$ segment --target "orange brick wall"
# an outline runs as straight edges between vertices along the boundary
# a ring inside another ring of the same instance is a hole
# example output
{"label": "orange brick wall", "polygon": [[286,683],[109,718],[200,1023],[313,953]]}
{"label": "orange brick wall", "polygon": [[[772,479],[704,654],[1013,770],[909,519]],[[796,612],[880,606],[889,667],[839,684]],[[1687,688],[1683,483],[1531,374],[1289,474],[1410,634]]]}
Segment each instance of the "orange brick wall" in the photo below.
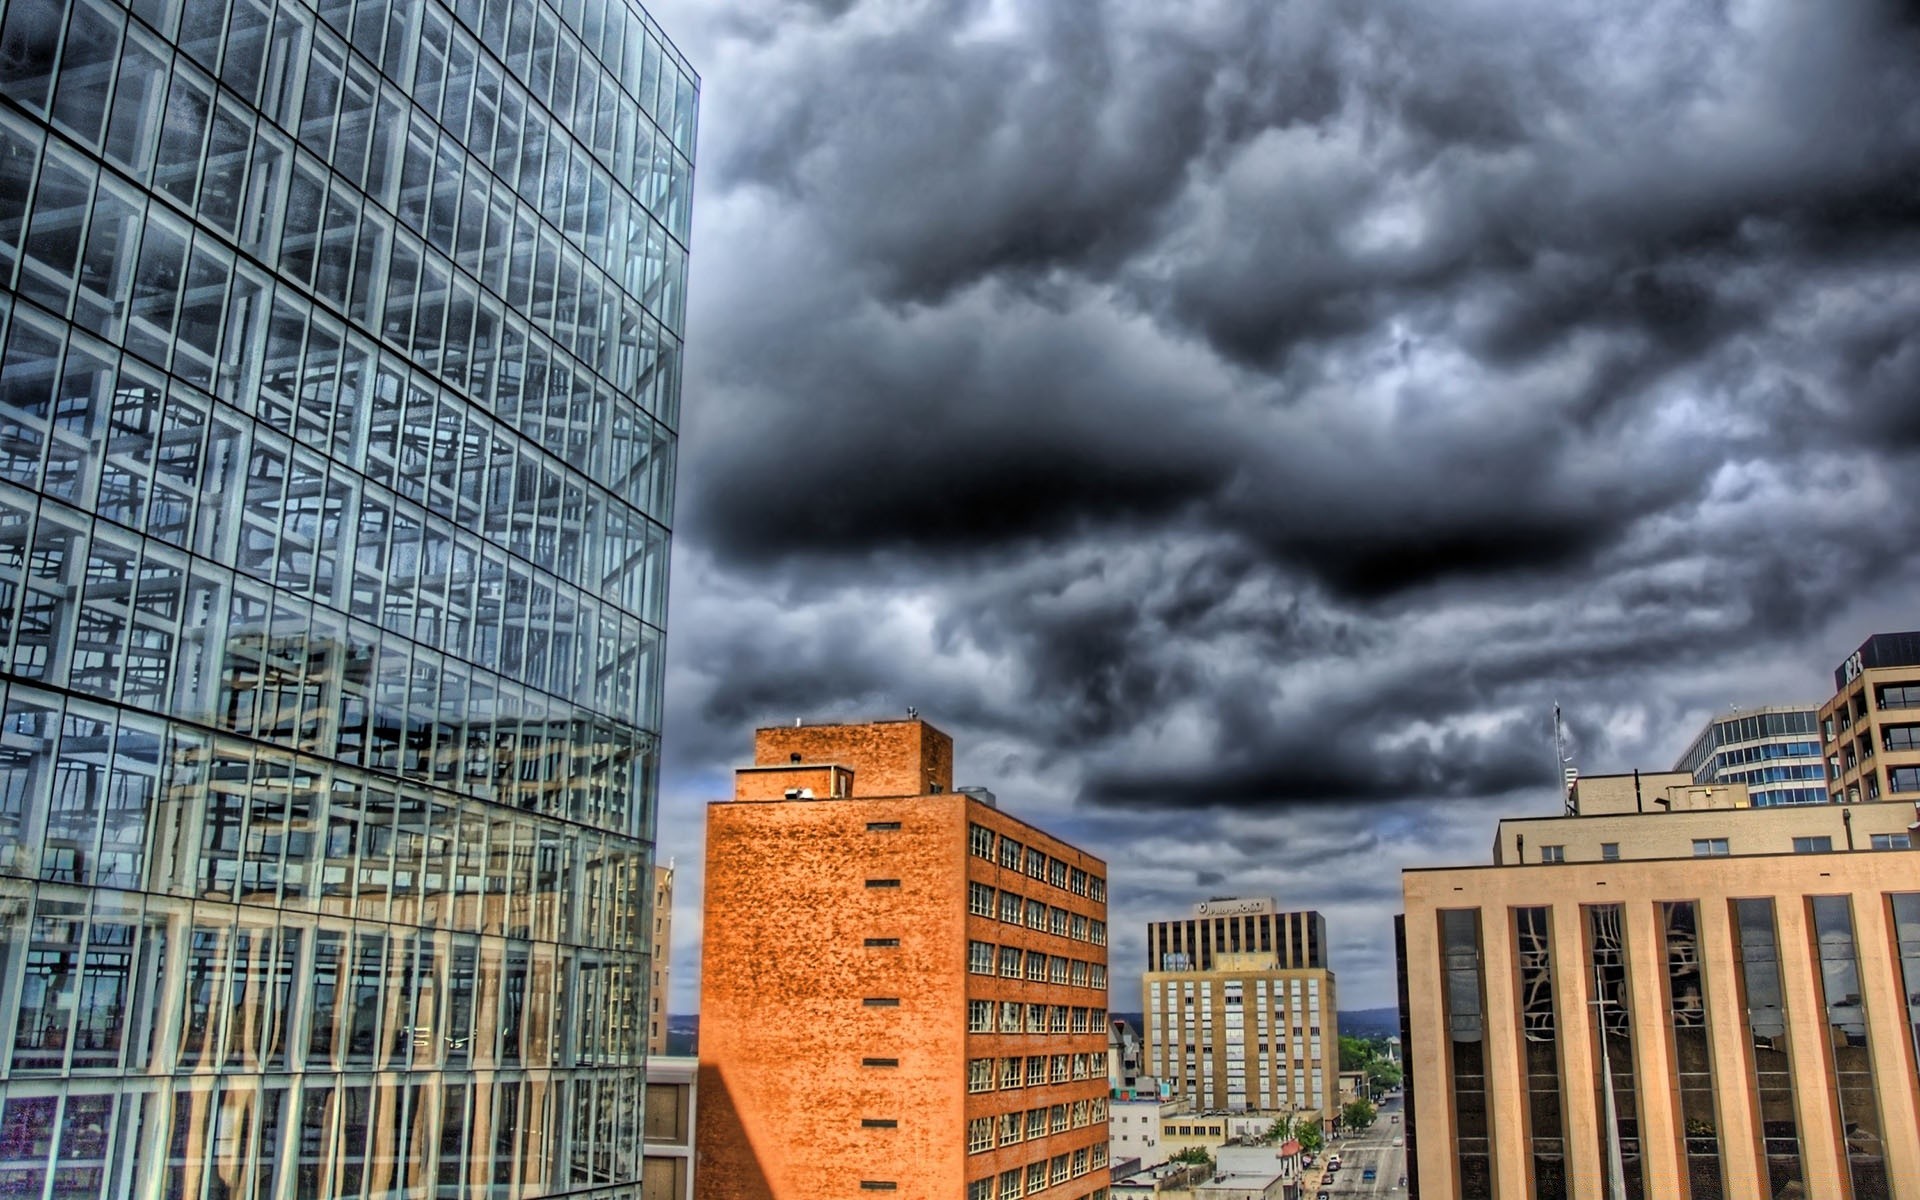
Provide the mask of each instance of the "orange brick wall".
{"label": "orange brick wall", "polygon": [[[948,795],[923,799],[720,803],[709,806],[703,951],[697,1182],[700,1197],[719,1200],[838,1198],[857,1195],[861,1180],[897,1180],[896,1196],[948,1200],[963,1194],[965,1070],[965,797]],[[898,1058],[898,1068],[863,1068],[865,1057]],[[896,1119],[897,1129],[863,1129],[862,1118]],[[899,998],[898,1008],[866,1008],[869,996]],[[898,948],[867,948],[870,937],[898,938]],[[868,889],[868,878],[899,879],[899,888]],[[899,831],[869,832],[868,823],[899,821]]]}
{"label": "orange brick wall", "polygon": [[932,792],[952,792],[953,749],[951,737],[919,719],[851,725],[810,725],[763,728],[755,731],[755,766],[767,766],[797,762],[807,764],[839,763],[854,769],[853,793],[855,797],[916,796]]}

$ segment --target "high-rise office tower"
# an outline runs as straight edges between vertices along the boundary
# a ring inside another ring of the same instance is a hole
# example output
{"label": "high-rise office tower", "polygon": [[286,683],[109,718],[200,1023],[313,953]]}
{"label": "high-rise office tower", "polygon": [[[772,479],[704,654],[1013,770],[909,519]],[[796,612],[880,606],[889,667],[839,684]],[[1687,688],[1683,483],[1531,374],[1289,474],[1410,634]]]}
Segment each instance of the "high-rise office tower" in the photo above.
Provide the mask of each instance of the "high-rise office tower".
{"label": "high-rise office tower", "polygon": [[307,1197],[633,1195],[639,1178],[656,739],[696,81],[642,9],[620,0],[8,0],[0,4],[0,1193],[49,1200],[303,1200]]}
{"label": "high-rise office tower", "polygon": [[1710,718],[1672,769],[1689,773],[1695,783],[1739,783],[1747,785],[1753,807],[1827,803],[1829,799],[1815,704],[1741,708]]}
{"label": "high-rise office tower", "polygon": [[671,865],[654,867],[654,889],[650,959],[651,976],[648,1011],[648,1050],[651,1055],[667,1053],[670,978],[671,930],[674,870]]}
{"label": "high-rise office tower", "polygon": [[[1520,1196],[1591,1200],[1682,1197],[1769,1200],[1798,1196],[1890,1200],[1920,1199],[1920,1126],[1915,1053],[1920,1047],[1920,883],[1905,804],[1753,807],[1745,784],[1700,785],[1681,774],[1581,778],[1577,814],[1501,821],[1492,865],[1405,871],[1401,938],[1413,1195],[1429,1200]],[[1615,1161],[1623,1193],[1608,1188]]]}
{"label": "high-rise office tower", "polygon": [[695,1191],[709,1200],[829,1200],[881,1191],[908,1200],[1107,1200],[1107,885],[1102,861],[1008,814],[982,789],[952,789],[952,739],[921,720],[758,729],[754,764],[737,771],[734,800],[708,806]]}
{"label": "high-rise office tower", "polygon": [[1330,1119],[1338,1113],[1339,1040],[1334,976],[1327,966],[1327,934],[1323,915],[1313,911],[1282,912],[1271,899],[1215,899],[1196,904],[1187,919],[1149,923],[1149,960],[1143,978],[1144,1070],[1166,1083],[1174,1097],[1188,1099],[1205,1111],[1308,1112]]}

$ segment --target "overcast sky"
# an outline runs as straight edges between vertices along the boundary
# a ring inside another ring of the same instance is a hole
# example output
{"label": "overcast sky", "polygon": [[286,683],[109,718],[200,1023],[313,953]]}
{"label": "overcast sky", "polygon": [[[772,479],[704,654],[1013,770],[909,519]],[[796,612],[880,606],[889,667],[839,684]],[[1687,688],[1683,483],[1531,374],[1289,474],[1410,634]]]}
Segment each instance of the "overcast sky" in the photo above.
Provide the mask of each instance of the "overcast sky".
{"label": "overcast sky", "polygon": [[672,1010],[697,1007],[701,823],[762,723],[922,714],[956,738],[959,778],[1110,862],[1114,1010],[1137,1010],[1145,923],[1211,895],[1264,895],[1327,914],[1345,1009],[1393,1004],[1392,927],[1402,866],[1487,861],[1495,817],[1555,810],[1552,703],[1565,705],[1583,772],[1669,767],[1710,712],[1729,705],[1824,699],[1833,666],[1874,630],[1915,628],[1920,385],[1920,9],[1852,0],[655,0],[649,6],[703,76],[672,606],[661,849],[680,863]]}

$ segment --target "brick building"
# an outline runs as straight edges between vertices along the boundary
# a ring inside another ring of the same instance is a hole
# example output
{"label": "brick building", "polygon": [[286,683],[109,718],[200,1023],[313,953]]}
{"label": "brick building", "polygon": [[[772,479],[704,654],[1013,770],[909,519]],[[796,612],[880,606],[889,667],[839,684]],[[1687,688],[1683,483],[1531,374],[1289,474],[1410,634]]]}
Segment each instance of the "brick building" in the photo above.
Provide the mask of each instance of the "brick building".
{"label": "brick building", "polygon": [[1000,810],[984,790],[953,791],[951,738],[922,721],[759,729],[753,764],[737,771],[734,799],[708,807],[696,1187],[709,1200],[802,1200],[883,1192],[905,1198],[1107,1200],[1105,864]]}

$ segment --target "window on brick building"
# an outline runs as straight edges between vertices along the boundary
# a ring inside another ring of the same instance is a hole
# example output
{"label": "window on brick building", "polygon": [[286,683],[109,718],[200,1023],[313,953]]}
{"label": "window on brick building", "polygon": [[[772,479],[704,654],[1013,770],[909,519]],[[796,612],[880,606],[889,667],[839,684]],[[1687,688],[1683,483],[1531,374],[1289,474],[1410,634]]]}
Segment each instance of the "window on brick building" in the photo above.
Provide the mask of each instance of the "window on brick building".
{"label": "window on brick building", "polygon": [[982,1117],[970,1120],[968,1126],[968,1153],[978,1153],[994,1149],[994,1122],[992,1117]]}
{"label": "window on brick building", "polygon": [[969,882],[969,912],[974,915],[992,918],[994,914],[994,890],[986,885],[975,882]]}
{"label": "window on brick building", "polygon": [[968,1065],[969,1093],[990,1092],[994,1087],[994,1060],[990,1058],[970,1059]]}
{"label": "window on brick building", "polygon": [[1017,871],[1022,867],[1024,849],[1023,844],[1002,836],[999,840],[999,863],[1002,868]]}
{"label": "window on brick building", "polygon": [[991,830],[974,823],[970,828],[970,847],[972,855],[990,860],[994,858],[995,842],[995,834]]}

